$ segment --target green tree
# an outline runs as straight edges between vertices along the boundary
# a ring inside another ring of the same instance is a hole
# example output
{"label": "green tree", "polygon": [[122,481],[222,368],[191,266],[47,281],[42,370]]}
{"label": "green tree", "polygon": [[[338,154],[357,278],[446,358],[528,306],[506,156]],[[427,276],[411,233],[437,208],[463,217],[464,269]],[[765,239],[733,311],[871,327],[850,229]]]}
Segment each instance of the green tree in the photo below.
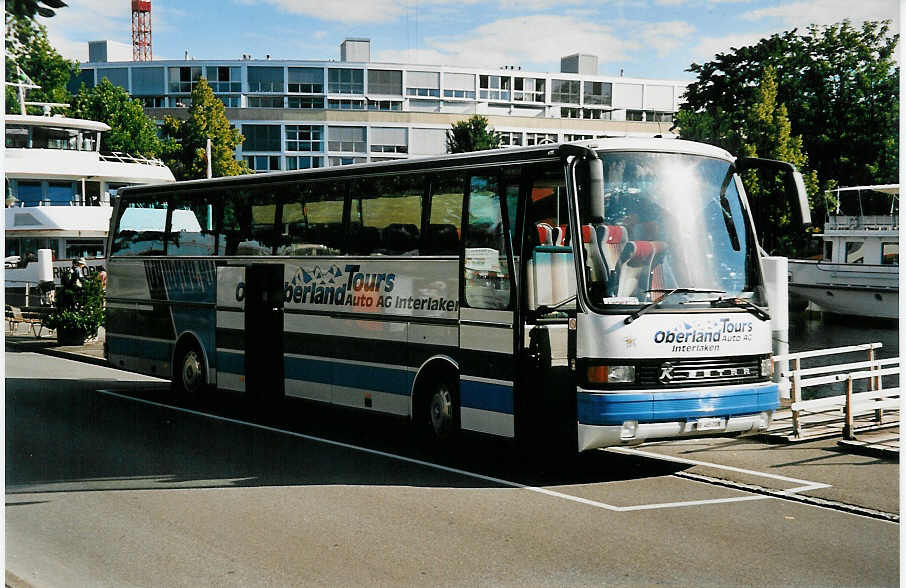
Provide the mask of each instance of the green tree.
{"label": "green tree", "polygon": [[[6,31],[5,50],[6,81],[26,81],[19,78],[19,67],[24,75],[41,88],[29,90],[27,96],[28,101],[66,103],[70,98],[70,93],[66,86],[79,71],[78,63],[63,58],[48,41],[46,28],[28,17],[16,16],[7,10],[5,17]],[[16,88],[6,86],[6,113],[19,113],[20,109]],[[33,107],[28,110],[32,113],[40,113],[41,109]]]}
{"label": "green tree", "polygon": [[68,5],[60,0],[6,0],[5,7],[6,12],[18,17],[33,19],[36,13],[41,16],[47,18],[51,17],[55,15],[54,9],[64,8]]}
{"label": "green tree", "polygon": [[[793,136],[786,106],[777,102],[778,91],[775,68],[767,67],[756,91],[756,101],[747,114],[744,125],[745,135],[739,138],[741,142],[740,154],[750,157],[759,157],[792,163],[801,171],[813,210],[820,198],[817,174],[814,170],[809,171],[808,159],[803,150],[802,137]],[[754,170],[745,173],[744,180],[746,190],[758,214],[758,230],[762,239],[762,246],[769,252],[790,255],[800,254],[808,246],[810,236],[793,226],[793,213],[787,200],[777,196],[783,193],[783,188],[778,177],[760,177]]]}
{"label": "green tree", "polygon": [[179,120],[169,116],[165,117],[162,133],[165,138],[170,140],[164,156],[164,161],[170,168],[177,180],[206,178],[206,141],[209,137],[212,142],[212,173],[214,177],[239,175],[251,172],[246,164],[235,159],[235,148],[245,140],[239,131],[231,127],[225,113],[225,106],[215,95],[205,79],[201,78],[196,84],[191,94],[191,103],[186,120]]}
{"label": "green tree", "polygon": [[162,147],[154,121],[146,115],[140,102],[131,98],[124,89],[112,83],[104,77],[98,85],[90,89],[83,86],[71,102],[70,116],[103,122],[110,126],[111,130],[102,134],[101,151],[117,151],[149,157],[161,155]]}
{"label": "green tree", "polygon": [[845,21],[831,26],[810,26],[803,32],[793,30],[773,35],[754,44],[718,54],[712,62],[691,65],[688,71],[697,75],[697,80],[689,85],[677,121],[681,137],[708,141],[738,154],[742,147],[751,110],[759,98],[759,84],[767,67],[774,67],[777,84],[777,103],[786,105],[792,135],[801,136],[803,149],[808,156],[822,186],[826,188],[831,180],[850,185],[896,182],[898,173],[898,91],[899,69],[894,59],[899,36],[890,34],[890,21],[865,22],[859,30]]}
{"label": "green tree", "polygon": [[488,118],[476,114],[468,119],[456,122],[451,125],[451,129],[447,131],[446,137],[447,149],[449,153],[461,153],[498,148],[500,144],[500,136],[489,125]]}

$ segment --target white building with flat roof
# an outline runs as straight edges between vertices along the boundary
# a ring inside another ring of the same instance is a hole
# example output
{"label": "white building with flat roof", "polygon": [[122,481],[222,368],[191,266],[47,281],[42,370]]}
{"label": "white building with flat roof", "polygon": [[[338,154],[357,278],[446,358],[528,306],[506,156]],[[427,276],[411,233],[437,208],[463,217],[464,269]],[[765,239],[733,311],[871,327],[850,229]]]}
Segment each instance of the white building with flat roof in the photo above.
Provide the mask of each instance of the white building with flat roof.
{"label": "white building with flat roof", "polygon": [[96,84],[105,77],[143,102],[150,117],[161,120],[167,115],[185,119],[193,86],[204,76],[226,108],[227,117],[246,137],[236,156],[246,160],[252,169],[262,171],[298,169],[441,154],[446,151],[445,135],[451,124],[477,113],[485,116],[502,138],[502,145],[526,145],[612,136],[668,136],[688,81],[599,76],[596,56],[578,53],[561,58],[561,72],[530,72],[511,65],[499,69],[370,62],[370,40],[355,38],[342,42],[339,61],[273,60],[244,55],[238,60],[173,60],[144,62],[122,61],[92,61],[81,64],[81,75],[73,80],[74,86]]}

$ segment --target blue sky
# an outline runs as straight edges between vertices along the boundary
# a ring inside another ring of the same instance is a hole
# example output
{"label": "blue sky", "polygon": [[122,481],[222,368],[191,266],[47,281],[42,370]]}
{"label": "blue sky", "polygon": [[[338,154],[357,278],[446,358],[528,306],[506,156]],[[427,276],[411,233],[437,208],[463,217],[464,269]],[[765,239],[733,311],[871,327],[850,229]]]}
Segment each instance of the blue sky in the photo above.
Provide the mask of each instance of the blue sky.
{"label": "blue sky", "polygon": [[[531,71],[559,71],[559,57],[578,52],[598,55],[600,74],[661,79],[689,80],[688,65],[710,60],[714,55],[779,32],[812,24],[831,24],[847,18],[857,25],[866,20],[892,19],[898,33],[900,4],[897,0],[817,0],[806,2],[763,0],[601,0],[595,3],[576,0],[165,0],[152,0],[154,59],[182,59],[186,50],[196,59],[238,59],[243,52],[262,59],[268,53],[275,59],[339,59],[339,44],[345,37],[366,37],[372,40],[372,61],[465,65],[494,68],[512,64]],[[51,41],[67,58],[87,59],[87,41],[105,39],[131,44],[130,0],[68,0],[69,7],[61,9],[54,18],[40,20],[47,26]]]}

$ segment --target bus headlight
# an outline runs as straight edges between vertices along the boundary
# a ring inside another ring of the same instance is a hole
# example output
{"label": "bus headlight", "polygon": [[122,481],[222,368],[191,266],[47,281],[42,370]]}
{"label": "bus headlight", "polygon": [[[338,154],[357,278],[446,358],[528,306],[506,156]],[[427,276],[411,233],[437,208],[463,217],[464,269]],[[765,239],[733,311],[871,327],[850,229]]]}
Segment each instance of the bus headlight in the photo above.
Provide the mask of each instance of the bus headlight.
{"label": "bus headlight", "polygon": [[587,381],[591,384],[634,383],[636,372],[635,366],[625,365],[589,365],[586,370],[586,375]]}
{"label": "bus headlight", "polygon": [[762,377],[772,378],[774,366],[773,365],[773,360],[771,356],[762,359],[761,362],[760,372]]}

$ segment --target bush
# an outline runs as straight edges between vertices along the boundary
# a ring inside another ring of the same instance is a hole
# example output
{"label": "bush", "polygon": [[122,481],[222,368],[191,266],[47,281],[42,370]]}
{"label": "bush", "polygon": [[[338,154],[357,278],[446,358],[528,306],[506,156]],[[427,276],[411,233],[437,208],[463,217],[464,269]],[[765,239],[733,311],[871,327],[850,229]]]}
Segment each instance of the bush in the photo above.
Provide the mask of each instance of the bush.
{"label": "bush", "polygon": [[43,322],[46,327],[57,330],[58,342],[83,342],[89,338],[97,336],[99,327],[104,324],[104,291],[100,279],[97,274],[87,277],[76,277],[71,273],[64,275],[62,286],[57,289],[55,309]]}

